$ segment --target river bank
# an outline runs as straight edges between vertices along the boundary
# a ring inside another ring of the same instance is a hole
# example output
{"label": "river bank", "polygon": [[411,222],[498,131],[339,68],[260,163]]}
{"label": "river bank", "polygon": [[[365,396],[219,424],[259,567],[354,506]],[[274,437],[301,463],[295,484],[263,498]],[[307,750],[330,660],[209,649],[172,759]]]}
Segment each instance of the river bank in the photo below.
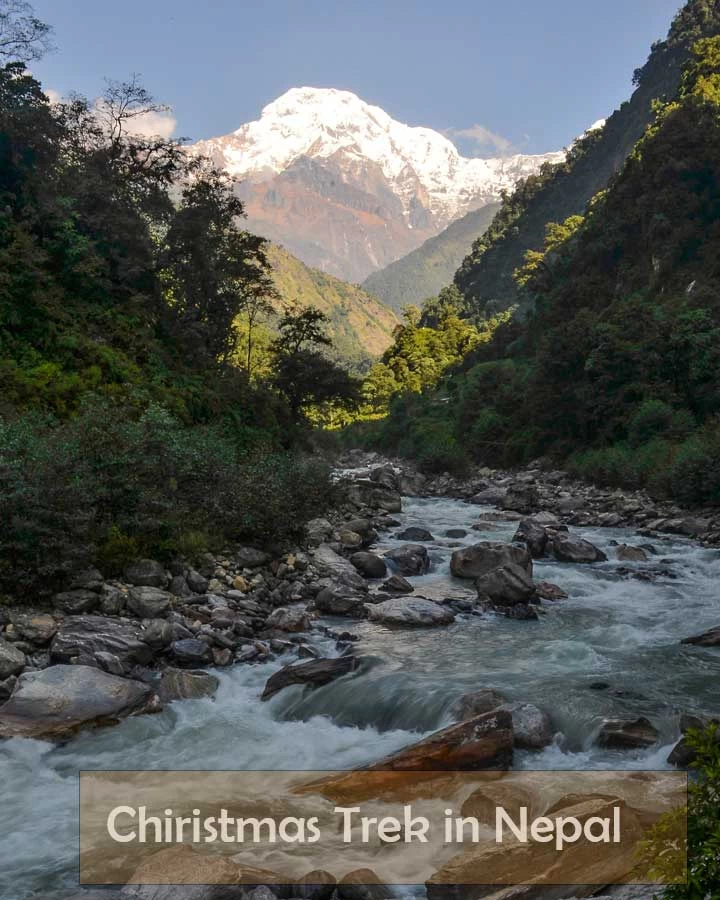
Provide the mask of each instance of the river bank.
{"label": "river bank", "polygon": [[[37,651],[55,663],[63,646],[82,651],[40,672],[89,670],[149,688],[144,698],[157,715],[131,715],[114,728],[76,729],[141,711],[132,708],[71,723],[59,745],[17,736],[0,745],[4,779],[17,788],[3,813],[12,864],[1,874],[3,900],[72,885],[71,792],[79,768],[351,768],[380,760],[453,725],[504,707],[512,725],[498,730],[497,752],[516,768],[664,768],[688,716],[712,716],[718,712],[709,676],[717,673],[717,650],[680,642],[720,624],[720,603],[715,586],[720,567],[717,551],[681,535],[660,532],[654,506],[617,513],[637,517],[635,528],[575,519],[608,515],[606,496],[558,515],[542,505],[565,502],[572,481],[529,479],[527,473],[482,473],[465,483],[422,479],[413,471],[395,471],[386,461],[353,455],[346,462],[347,500],[331,519],[309,522],[307,544],[280,559],[250,557],[248,549],[214,560],[214,571],[164,571],[162,586],[123,583],[79,588],[98,597],[94,610],[50,615],[57,631]],[[154,618],[129,617],[152,589],[168,604]],[[148,632],[173,637],[142,664],[135,657]],[[529,517],[542,532],[528,532],[511,559],[505,556],[522,520]],[[111,616],[103,603],[110,586],[125,596],[124,616]],[[22,641],[8,641],[25,626],[10,609],[5,643],[24,653]],[[157,690],[164,680],[195,699],[176,704]],[[567,560],[569,538],[578,549],[596,548],[595,561]],[[205,592],[179,597],[168,588],[203,584],[195,577],[206,578]],[[24,829],[9,826],[29,807],[34,810]],[[124,670],[113,677],[106,653],[117,658]],[[142,578],[160,579],[160,570],[145,563]],[[84,644],[73,644],[83,618]],[[709,542],[715,528],[711,517],[703,536]],[[104,631],[90,620],[104,612]],[[487,575],[505,570],[495,584]]]}

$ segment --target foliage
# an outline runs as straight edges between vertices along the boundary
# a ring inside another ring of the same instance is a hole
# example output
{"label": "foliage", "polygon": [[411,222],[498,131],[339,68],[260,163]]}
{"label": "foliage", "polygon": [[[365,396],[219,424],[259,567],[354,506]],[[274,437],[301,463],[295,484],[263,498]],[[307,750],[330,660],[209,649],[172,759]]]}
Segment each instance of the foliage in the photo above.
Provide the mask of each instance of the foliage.
{"label": "foliage", "polygon": [[18,60],[25,63],[39,59],[52,48],[51,39],[52,29],[36,17],[30,5],[22,0],[0,0],[0,60]]}
{"label": "foliage", "polygon": [[689,0],[674,20],[667,40],[656,43],[645,66],[636,73],[636,90],[631,99],[612,114],[602,128],[584,135],[570,147],[566,161],[556,165],[547,165],[537,174],[520,183],[513,192],[505,196],[501,207],[489,229],[478,238],[457,272],[455,280],[468,306],[477,316],[491,315],[520,303],[525,307],[531,305],[531,297],[521,291],[512,276],[523,265],[527,251],[542,252],[547,223],[565,221],[571,216],[582,215],[590,199],[608,187],[655,116],[656,101],[674,96],[677,92],[683,65],[691,58],[691,46],[700,38],[715,35],[720,29],[720,8],[715,0]]}
{"label": "foliage", "polygon": [[[417,351],[421,329],[409,324],[387,356],[402,365],[402,387],[391,369],[372,385],[383,399],[403,391],[421,392],[413,406],[390,404],[391,414],[401,420],[374,431],[374,440],[399,453],[419,422],[439,419],[470,459],[508,466],[549,454],[568,461],[573,471],[597,481],[626,486],[643,485],[657,496],[672,496],[685,503],[720,503],[720,225],[720,36],[699,41],[681,79],[677,97],[659,108],[657,120],[635,147],[612,184],[590,201],[583,215],[547,227],[544,250],[531,253],[516,274],[526,315],[497,324],[489,340],[478,345],[441,378]],[[442,344],[441,328],[422,339],[430,345]],[[507,204],[498,217],[509,214]]]}
{"label": "foliage", "polygon": [[275,546],[291,539],[306,520],[321,511],[331,500],[330,476],[324,465],[311,459],[277,451],[268,446],[262,433],[240,428],[227,421],[194,427],[185,425],[164,408],[153,403],[141,412],[129,407],[88,398],[77,416],[62,424],[33,413],[0,425],[0,515],[3,525],[0,535],[0,584],[17,592],[37,586],[52,587],[67,571],[94,561],[112,573],[140,553],[168,557],[231,541],[252,540]]}
{"label": "foliage", "polygon": [[706,730],[690,729],[684,737],[687,747],[695,753],[688,793],[688,807],[662,818],[649,832],[641,847],[640,857],[645,871],[650,878],[668,885],[662,892],[662,900],[713,900],[717,895],[717,887],[720,882],[720,743],[717,725],[710,725]]}

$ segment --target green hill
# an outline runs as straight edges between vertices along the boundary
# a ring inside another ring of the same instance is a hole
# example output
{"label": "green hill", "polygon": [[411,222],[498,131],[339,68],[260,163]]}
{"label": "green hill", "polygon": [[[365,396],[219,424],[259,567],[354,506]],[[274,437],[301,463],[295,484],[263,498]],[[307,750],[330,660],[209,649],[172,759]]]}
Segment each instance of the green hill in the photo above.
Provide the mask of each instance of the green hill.
{"label": "green hill", "polygon": [[589,200],[609,182],[618,171],[652,119],[652,107],[657,98],[672,97],[676,93],[683,64],[688,60],[691,43],[699,37],[716,32],[720,14],[715,0],[698,0],[687,4],[674,20],[667,39],[655,44],[646,64],[634,74],[637,87],[630,100],[611,115],[603,129],[590,133],[575,146],[565,163],[545,166],[540,173],[527,179],[507,200],[490,228],[475,244],[457,272],[456,283],[471,307],[480,314],[492,313],[509,308],[520,298],[512,273],[523,264],[527,250],[540,250],[544,245],[546,223],[563,221],[571,215],[581,214]]}
{"label": "green hill", "polygon": [[392,308],[398,311],[407,305],[418,305],[428,297],[437,295],[440,290],[451,282],[455,273],[470,250],[474,241],[485,232],[501,204],[493,203],[471,212],[454,222],[438,235],[425,241],[420,247],[381,270],[370,275],[362,286]]}
{"label": "green hill", "polygon": [[358,286],[346,282],[306,265],[279,245],[270,245],[267,254],[271,264],[275,285],[280,296],[279,308],[293,305],[317,307],[329,317],[328,334],[332,339],[336,355],[343,360],[356,365],[380,356],[392,342],[392,333],[398,322],[396,315],[375,296]]}

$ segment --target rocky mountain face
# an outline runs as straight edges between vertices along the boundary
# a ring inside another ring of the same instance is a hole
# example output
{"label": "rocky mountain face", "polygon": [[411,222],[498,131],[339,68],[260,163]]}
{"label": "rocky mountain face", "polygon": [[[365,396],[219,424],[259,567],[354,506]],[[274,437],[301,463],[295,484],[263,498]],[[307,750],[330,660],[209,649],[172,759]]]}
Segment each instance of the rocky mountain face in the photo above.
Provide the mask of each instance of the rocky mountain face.
{"label": "rocky mountain face", "polygon": [[496,201],[520,179],[537,172],[544,162],[564,159],[563,152],[535,156],[521,155],[492,159],[464,158],[447,138],[432,129],[400,124],[378,107],[367,104],[351,92],[307,87],[291,89],[263,109],[260,119],[244,125],[231,134],[197,143],[191,150],[208,155],[237,181],[237,191],[245,202],[249,228],[281,244],[305,263],[355,283],[407,254],[469,212]]}

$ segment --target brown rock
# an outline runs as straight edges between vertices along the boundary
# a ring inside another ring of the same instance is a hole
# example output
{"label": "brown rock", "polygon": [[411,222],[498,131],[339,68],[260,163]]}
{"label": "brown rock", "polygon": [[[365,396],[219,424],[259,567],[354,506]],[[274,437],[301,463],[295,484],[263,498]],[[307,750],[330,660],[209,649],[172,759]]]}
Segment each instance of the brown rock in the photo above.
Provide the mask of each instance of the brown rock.
{"label": "brown rock", "polygon": [[502,565],[512,564],[521,567],[531,576],[532,572],[532,559],[526,547],[513,544],[485,541],[468,547],[459,549],[453,553],[451,560],[451,571],[454,576],[462,578],[476,579],[481,577]]}
{"label": "brown rock", "polygon": [[268,700],[285,687],[296,684],[310,685],[314,687],[323,685],[355,670],[358,665],[358,659],[353,656],[343,656],[337,658],[313,660],[304,663],[286,666],[271,676],[266,683],[261,700]]}

